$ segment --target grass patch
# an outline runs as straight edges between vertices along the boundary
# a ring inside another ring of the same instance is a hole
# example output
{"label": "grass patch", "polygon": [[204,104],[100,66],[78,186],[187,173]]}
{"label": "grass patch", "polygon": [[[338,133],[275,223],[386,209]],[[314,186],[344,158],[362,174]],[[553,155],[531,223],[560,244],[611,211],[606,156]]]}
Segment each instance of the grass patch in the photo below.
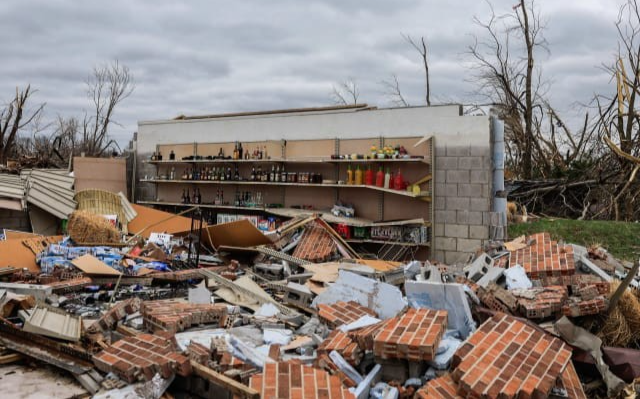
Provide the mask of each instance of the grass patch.
{"label": "grass patch", "polygon": [[524,234],[528,235],[540,232],[549,232],[553,239],[560,240],[570,243],[588,246],[598,244],[609,251],[613,255],[618,258],[631,261],[636,261],[640,255],[640,223],[615,222],[611,221],[588,221],[561,219],[541,219],[531,223],[510,224],[508,228],[510,238],[514,238]]}

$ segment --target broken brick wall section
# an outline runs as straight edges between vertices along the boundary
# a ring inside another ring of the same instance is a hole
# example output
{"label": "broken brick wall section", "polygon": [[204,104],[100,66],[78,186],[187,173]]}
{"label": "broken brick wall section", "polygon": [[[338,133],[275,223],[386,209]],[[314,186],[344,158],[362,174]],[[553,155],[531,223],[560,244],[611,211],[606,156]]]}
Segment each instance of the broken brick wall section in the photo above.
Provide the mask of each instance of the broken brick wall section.
{"label": "broken brick wall section", "polygon": [[332,237],[322,226],[315,222],[311,222],[306,227],[304,232],[292,256],[314,262],[322,262],[330,260],[337,247],[332,238]]}

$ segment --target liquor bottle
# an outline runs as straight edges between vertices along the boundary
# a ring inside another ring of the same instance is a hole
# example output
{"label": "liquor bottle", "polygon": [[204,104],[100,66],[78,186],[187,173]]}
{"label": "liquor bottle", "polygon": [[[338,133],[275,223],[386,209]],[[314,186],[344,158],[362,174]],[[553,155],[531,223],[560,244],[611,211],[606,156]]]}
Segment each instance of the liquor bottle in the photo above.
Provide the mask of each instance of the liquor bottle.
{"label": "liquor bottle", "polygon": [[400,190],[404,190],[405,188],[405,184],[404,179],[401,173],[400,169],[399,169],[396,175],[394,181],[395,179],[394,185],[395,189]]}
{"label": "liquor bottle", "polygon": [[183,189],[181,197],[181,203],[185,204],[186,202],[186,198],[185,189]]}
{"label": "liquor bottle", "polygon": [[182,180],[187,180],[188,176],[188,172],[187,169],[184,169],[182,174],[181,177]]}
{"label": "liquor bottle", "polygon": [[387,171],[385,175],[384,176],[384,188],[387,188],[387,190],[390,186],[390,182],[391,176],[389,168],[387,168]]}
{"label": "liquor bottle", "polygon": [[171,150],[169,157],[170,160],[175,160],[175,154],[173,150]]}
{"label": "liquor bottle", "polygon": [[243,150],[242,145],[239,141],[238,152],[238,159],[243,159]]}
{"label": "liquor bottle", "polygon": [[264,159],[268,159],[267,152],[267,147],[265,144],[264,149],[263,154],[262,154]]}
{"label": "liquor bottle", "polygon": [[239,181],[240,180],[239,171],[237,166],[235,166],[234,179],[235,181]]}
{"label": "liquor bottle", "polygon": [[278,165],[276,166],[275,177],[275,182],[279,182],[280,180],[281,175],[280,174],[280,166]]}
{"label": "liquor bottle", "polygon": [[220,205],[224,205],[224,193],[223,189],[220,189]]}
{"label": "liquor bottle", "polygon": [[193,169],[188,169],[188,180],[193,180]]}
{"label": "liquor bottle", "polygon": [[270,176],[270,180],[271,182],[275,182],[275,165],[272,165]]}
{"label": "liquor bottle", "polygon": [[352,169],[350,163],[347,168],[347,185],[353,185],[354,183],[354,177]]}
{"label": "liquor bottle", "polygon": [[280,181],[283,182],[287,182],[287,176],[284,165],[283,164],[281,171]]}
{"label": "liquor bottle", "polygon": [[169,176],[169,180],[175,180],[175,167],[173,166],[172,165]]}
{"label": "liquor bottle", "polygon": [[361,169],[360,170],[360,165],[357,165],[357,168],[355,172],[355,184],[358,185],[362,185],[363,183],[363,173]]}
{"label": "liquor bottle", "polygon": [[163,158],[161,153],[162,152],[158,151],[157,158],[158,161],[162,161]]}
{"label": "liquor bottle", "polygon": [[258,170],[255,179],[257,181],[262,181],[262,168],[260,164],[258,167]]}
{"label": "liquor bottle", "polygon": [[232,156],[233,161],[238,159],[238,154],[239,152],[238,147],[238,143],[236,140]]}
{"label": "liquor bottle", "polygon": [[226,179],[226,175],[223,167],[220,167],[220,174],[219,172],[220,177],[219,180],[221,181],[225,181]]}
{"label": "liquor bottle", "polygon": [[185,202],[186,204],[190,204],[191,202],[191,200],[189,195],[189,191],[190,190],[186,189],[186,195]]}
{"label": "liquor bottle", "polygon": [[232,177],[231,171],[231,167],[229,165],[227,168],[227,172],[226,179],[227,181],[231,181]]}
{"label": "liquor bottle", "polygon": [[263,158],[263,153],[262,149],[258,146],[258,159],[262,160]]}
{"label": "liquor bottle", "polygon": [[216,194],[214,200],[214,205],[219,205],[219,189],[216,189]]}
{"label": "liquor bottle", "polygon": [[370,164],[369,164],[365,173],[365,185],[371,186],[374,185],[374,173],[372,169]]}
{"label": "liquor bottle", "polygon": [[393,172],[390,172],[389,188],[390,189],[395,189],[395,181]]}
{"label": "liquor bottle", "polygon": [[218,157],[219,159],[223,159],[224,157],[224,152],[222,147],[221,146],[219,150]]}
{"label": "liquor bottle", "polygon": [[252,166],[252,169],[250,177],[250,181],[255,181],[255,175],[256,171],[255,170],[255,166]]}

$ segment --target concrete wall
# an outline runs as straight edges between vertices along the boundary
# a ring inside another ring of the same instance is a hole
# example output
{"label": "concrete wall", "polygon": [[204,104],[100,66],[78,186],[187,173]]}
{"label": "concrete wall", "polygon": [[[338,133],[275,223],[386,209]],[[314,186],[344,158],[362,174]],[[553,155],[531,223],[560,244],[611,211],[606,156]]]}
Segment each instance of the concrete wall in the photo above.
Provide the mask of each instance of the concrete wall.
{"label": "concrete wall", "polygon": [[[381,136],[390,137],[422,136],[435,136],[435,160],[434,191],[435,223],[433,231],[436,239],[434,258],[449,263],[453,263],[466,259],[467,255],[488,238],[491,185],[491,151],[489,117],[481,116],[460,116],[460,106],[439,106],[365,110],[349,110],[325,112],[262,115],[205,119],[140,122],[137,138],[137,179],[155,175],[155,166],[142,163],[151,156],[158,144],[234,141],[253,141],[291,139],[360,138]],[[137,184],[135,200],[155,199],[155,187],[150,184]]]}
{"label": "concrete wall", "polygon": [[5,209],[0,209],[0,229],[6,229],[31,232],[30,222],[28,214],[24,211],[9,210]]}

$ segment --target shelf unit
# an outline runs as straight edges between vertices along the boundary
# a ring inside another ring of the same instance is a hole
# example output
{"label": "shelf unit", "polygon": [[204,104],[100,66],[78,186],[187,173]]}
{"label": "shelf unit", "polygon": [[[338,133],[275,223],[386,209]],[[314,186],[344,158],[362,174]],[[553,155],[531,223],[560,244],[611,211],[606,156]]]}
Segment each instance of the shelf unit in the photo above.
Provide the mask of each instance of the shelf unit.
{"label": "shelf unit", "polygon": [[[137,202],[148,205],[181,208],[195,205],[180,203],[180,193],[184,188],[191,189],[199,188],[204,202],[200,207],[219,213],[260,213],[288,218],[303,215],[319,214],[329,223],[342,223],[354,227],[399,226],[409,225],[430,227],[434,217],[432,202],[434,184],[432,180],[434,163],[433,138],[410,137],[374,137],[359,139],[326,139],[250,142],[242,141],[243,147],[251,152],[253,148],[265,149],[269,157],[262,159],[205,159],[222,151],[226,154],[232,154],[235,142],[165,144],[156,146],[156,152],[161,152],[165,159],[142,161],[156,167],[156,176],[144,176],[140,183],[152,184],[155,189],[155,199]],[[170,168],[174,168],[176,176],[180,176],[186,168],[228,165],[238,169],[242,177],[249,176],[252,165],[266,165],[279,165],[288,172],[307,172],[320,173],[328,183],[269,182],[242,180],[170,180],[162,177],[168,176]],[[347,165],[356,168],[371,168],[375,172],[379,169],[393,169],[394,176],[400,169],[405,179],[410,185],[420,181],[420,192],[390,189],[375,186],[341,184],[346,178]],[[251,207],[242,207],[231,204],[217,205],[210,203],[217,190],[223,190],[226,200],[233,200],[236,193],[261,191],[265,204],[283,204],[281,208]],[[369,154],[369,149],[372,144],[380,148],[386,145],[403,145],[408,151],[411,157],[391,159],[385,158],[351,159],[353,154]],[[429,243],[417,244],[408,242],[367,239],[363,240],[353,239],[354,244],[371,246],[406,245],[416,247],[425,260],[433,249],[433,233],[429,228]],[[357,218],[336,217],[329,212],[315,209],[329,209],[338,201],[353,204]],[[181,159],[189,156],[198,156],[204,159]],[[172,150],[175,154],[175,160],[167,159]],[[347,159],[331,158],[335,154]]]}

